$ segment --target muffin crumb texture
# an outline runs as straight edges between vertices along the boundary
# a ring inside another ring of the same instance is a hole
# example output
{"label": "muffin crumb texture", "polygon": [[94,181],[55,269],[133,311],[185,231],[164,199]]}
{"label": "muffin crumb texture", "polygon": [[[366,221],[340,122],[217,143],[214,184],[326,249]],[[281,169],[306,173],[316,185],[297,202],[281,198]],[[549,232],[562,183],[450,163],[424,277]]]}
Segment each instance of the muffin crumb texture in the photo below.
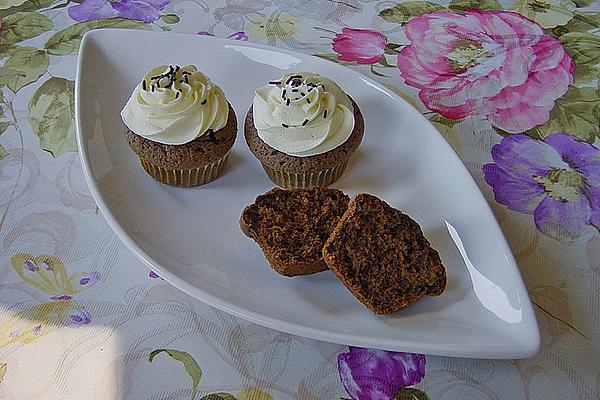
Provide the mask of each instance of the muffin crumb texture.
{"label": "muffin crumb texture", "polygon": [[328,266],[352,293],[356,297],[376,314],[390,314],[413,303],[425,295],[437,296],[442,293],[446,285],[446,273],[439,256],[424,236],[418,223],[405,214],[376,197],[368,194],[359,194],[350,201],[346,212],[324,246],[323,251],[324,258]]}
{"label": "muffin crumb texture", "polygon": [[256,201],[244,209],[241,217],[240,224],[243,232],[257,242],[274,270],[282,275],[289,276],[305,275],[326,270],[327,268],[322,256],[322,249],[347,207],[350,198],[339,190],[316,187],[311,189],[285,190],[277,188],[257,197]]}

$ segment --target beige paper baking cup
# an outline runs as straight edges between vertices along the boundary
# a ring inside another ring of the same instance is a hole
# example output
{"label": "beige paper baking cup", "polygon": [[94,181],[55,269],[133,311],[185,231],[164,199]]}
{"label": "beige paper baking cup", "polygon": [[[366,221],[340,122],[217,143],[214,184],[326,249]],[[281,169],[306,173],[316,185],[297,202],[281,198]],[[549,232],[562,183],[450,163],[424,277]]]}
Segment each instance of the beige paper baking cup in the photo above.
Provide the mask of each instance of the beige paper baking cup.
{"label": "beige paper baking cup", "polygon": [[214,180],[223,172],[230,152],[228,152],[220,159],[212,163],[197,168],[177,170],[163,168],[152,164],[140,158],[140,162],[144,170],[151,176],[158,181],[165,184],[181,187],[193,187],[202,185]]}
{"label": "beige paper baking cup", "polygon": [[343,173],[347,165],[347,161],[345,161],[332,168],[312,173],[292,173],[274,169],[262,164],[268,176],[276,185],[285,189],[308,188],[318,186],[325,187],[336,181]]}

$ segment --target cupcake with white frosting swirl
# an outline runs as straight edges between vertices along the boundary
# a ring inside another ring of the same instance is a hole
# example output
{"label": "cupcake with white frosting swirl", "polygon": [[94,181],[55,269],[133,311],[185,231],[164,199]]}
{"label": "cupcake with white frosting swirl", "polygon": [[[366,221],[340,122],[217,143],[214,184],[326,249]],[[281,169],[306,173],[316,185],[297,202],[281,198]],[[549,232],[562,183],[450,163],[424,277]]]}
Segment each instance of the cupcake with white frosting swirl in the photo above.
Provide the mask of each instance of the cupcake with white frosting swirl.
{"label": "cupcake with white frosting swirl", "polygon": [[229,154],[237,135],[237,123],[235,113],[225,97],[223,91],[193,65],[180,66],[174,65],[162,65],[149,70],[135,89],[121,112],[121,116],[128,129],[125,135],[131,148],[138,156],[145,171],[160,182],[176,186],[198,186],[216,179],[223,172]]}
{"label": "cupcake with white frosting swirl", "polygon": [[337,180],[343,173],[350,157],[361,142],[364,131],[364,121],[358,105],[333,81],[318,74],[306,72],[297,72],[288,74],[256,90],[252,106],[247,115],[245,123],[245,137],[249,148],[262,164],[270,179],[279,186],[286,188],[305,188],[315,186],[326,186]]}

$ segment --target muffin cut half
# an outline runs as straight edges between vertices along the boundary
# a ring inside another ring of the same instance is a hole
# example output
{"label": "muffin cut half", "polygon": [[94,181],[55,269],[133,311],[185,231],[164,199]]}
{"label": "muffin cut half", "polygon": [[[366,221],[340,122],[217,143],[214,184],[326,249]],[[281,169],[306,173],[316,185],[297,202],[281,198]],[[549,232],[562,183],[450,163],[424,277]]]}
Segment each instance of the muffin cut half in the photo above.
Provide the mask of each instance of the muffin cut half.
{"label": "muffin cut half", "polygon": [[390,314],[415,302],[425,295],[437,296],[442,293],[446,285],[446,273],[439,256],[424,236],[419,225],[407,215],[374,196],[367,194],[359,194],[349,202],[348,208],[323,248],[323,256],[327,265],[337,276],[356,298],[364,304],[376,314]]}
{"label": "muffin cut half", "polygon": [[258,243],[272,268],[281,275],[288,276],[306,275],[326,270],[327,266],[322,258],[322,250],[325,243],[346,210],[350,198],[339,190],[316,187],[311,189],[305,189],[285,190],[276,188],[262,195],[258,196],[254,203],[245,208],[240,219],[240,225],[243,232]]}

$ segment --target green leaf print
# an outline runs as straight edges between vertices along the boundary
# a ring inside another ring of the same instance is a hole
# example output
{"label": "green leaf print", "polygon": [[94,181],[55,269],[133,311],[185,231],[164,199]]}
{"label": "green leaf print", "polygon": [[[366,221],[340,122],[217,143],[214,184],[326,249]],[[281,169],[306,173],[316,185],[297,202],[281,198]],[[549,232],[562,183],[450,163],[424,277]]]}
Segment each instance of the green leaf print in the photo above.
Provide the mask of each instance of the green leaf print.
{"label": "green leaf print", "polygon": [[416,388],[412,388],[404,387],[399,390],[393,398],[392,400],[431,400],[430,396],[426,393]]}
{"label": "green leaf print", "polygon": [[436,3],[425,1],[409,1],[405,2],[399,3],[392,7],[380,11],[379,15],[388,22],[402,24],[408,22],[411,18],[429,13],[446,9],[447,8]]}
{"label": "green leaf print", "polygon": [[572,18],[563,28],[568,32],[583,32],[588,31],[594,29],[600,28],[600,13],[574,13]]}
{"label": "green leaf print", "polygon": [[589,83],[590,82],[597,79],[600,79],[600,68],[593,66],[587,66],[583,65],[581,66],[577,65],[574,70],[573,75],[575,80],[575,84]]}
{"label": "green leaf print", "polygon": [[2,35],[0,38],[0,44],[13,44],[36,37],[41,34],[52,29],[53,27],[53,22],[45,15],[35,12],[19,12],[7,16],[2,19]]}
{"label": "green leaf print", "polygon": [[0,10],[0,18],[4,19],[4,17],[20,12],[31,11],[36,11],[49,6],[58,0],[27,0],[23,4],[5,9]]}
{"label": "green leaf print", "polygon": [[[7,371],[7,364],[5,363],[0,363],[0,383],[3,381]],[[6,154],[3,149],[0,145],[0,159],[2,159]],[[2,155],[3,153],[4,151],[4,155]]]}
{"label": "green leaf print", "polygon": [[160,19],[164,22],[170,24],[174,24],[179,22],[180,21],[180,17],[178,15],[174,14],[162,14],[161,16],[160,14]]}
{"label": "green leaf print", "polygon": [[181,351],[170,349],[156,349],[150,353],[149,357],[149,361],[152,362],[155,356],[162,352],[166,352],[169,356],[178,361],[182,362],[188,375],[192,378],[192,400],[194,400],[196,396],[197,392],[197,388],[199,384],[201,378],[202,372],[196,361],[194,359],[189,353]]}
{"label": "green leaf print", "polygon": [[550,114],[550,120],[544,125],[534,128],[527,132],[531,136],[542,139],[553,133],[560,132],[564,132],[572,136],[590,143],[594,142],[596,137],[600,136],[600,121],[598,113],[600,109],[600,98],[594,88],[585,87],[583,88],[572,86],[567,93],[563,97],[556,101],[556,104]]}
{"label": "green leaf print", "polygon": [[591,5],[594,3],[594,0],[573,0],[573,1],[577,7],[581,8],[590,6]]}
{"label": "green leaf print", "polygon": [[222,393],[214,393],[203,396],[200,400],[237,400],[236,397],[228,393],[220,392]]}
{"label": "green leaf print", "polygon": [[559,39],[573,59],[577,66],[587,65],[588,66],[592,66],[600,62],[600,37],[591,33],[583,32],[572,32],[561,36]]}
{"label": "green leaf print", "polygon": [[452,0],[449,5],[448,8],[454,11],[464,11],[469,9],[486,10],[503,10],[502,5],[498,1],[494,0]]}
{"label": "green leaf print", "polygon": [[56,55],[66,55],[76,53],[79,47],[82,36],[87,32],[94,29],[103,28],[120,28],[143,29],[148,30],[152,28],[140,21],[118,18],[107,18],[78,23],[70,26],[56,33],[49,38],[45,45],[45,49],[51,54]]}
{"label": "green leaf print", "polygon": [[437,113],[430,117],[429,116],[429,120],[433,123],[443,125],[448,127],[451,128],[455,125],[463,121],[462,119],[449,119],[442,116]]}
{"label": "green leaf print", "polygon": [[10,56],[0,69],[0,84],[5,84],[14,92],[16,92],[25,86],[39,79],[47,70],[49,63],[49,58],[46,52],[37,49],[33,47],[18,47],[13,48],[10,52]]}
{"label": "green leaf print", "polygon": [[323,53],[321,54],[312,54],[315,56],[321,58],[344,65],[358,65],[356,62],[352,61],[342,61],[338,59],[339,55],[340,54],[333,54]]}
{"label": "green leaf print", "polygon": [[0,135],[4,133],[9,126],[11,126],[10,122],[2,121],[0,123]]}
{"label": "green leaf print", "polygon": [[30,99],[29,106],[28,119],[33,129],[33,131],[39,138],[39,144],[41,148],[49,152],[55,157],[63,153],[68,152],[76,151],[75,140],[74,115],[74,105],[73,92],[74,82],[63,78],[52,77],[41,85]]}

